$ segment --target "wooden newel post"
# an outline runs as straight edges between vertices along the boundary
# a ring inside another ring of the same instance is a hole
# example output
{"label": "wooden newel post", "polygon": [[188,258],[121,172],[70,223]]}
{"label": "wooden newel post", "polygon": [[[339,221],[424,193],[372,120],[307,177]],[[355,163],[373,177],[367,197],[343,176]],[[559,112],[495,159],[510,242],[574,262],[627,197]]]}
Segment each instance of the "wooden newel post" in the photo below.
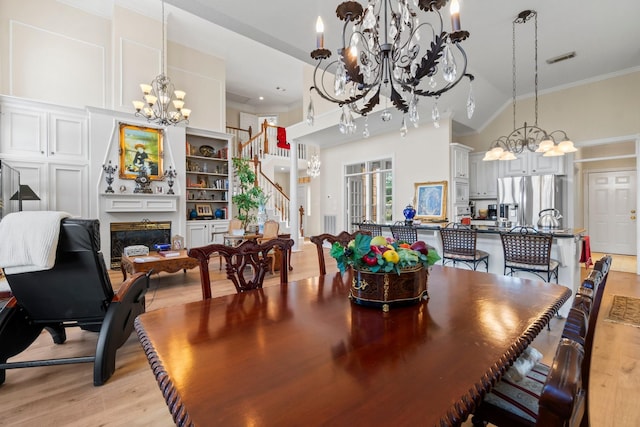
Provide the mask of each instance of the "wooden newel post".
{"label": "wooden newel post", "polygon": [[255,178],[254,185],[256,188],[259,184],[258,181],[258,168],[259,160],[257,155],[254,155],[252,160],[254,164],[254,172]]}
{"label": "wooden newel post", "polygon": [[299,209],[299,224],[300,234],[303,238],[304,236],[303,218],[304,216],[304,207],[301,205]]}
{"label": "wooden newel post", "polygon": [[264,136],[263,151],[263,155],[269,154],[269,150],[268,133],[267,131],[268,123],[266,119],[262,124],[262,131]]}

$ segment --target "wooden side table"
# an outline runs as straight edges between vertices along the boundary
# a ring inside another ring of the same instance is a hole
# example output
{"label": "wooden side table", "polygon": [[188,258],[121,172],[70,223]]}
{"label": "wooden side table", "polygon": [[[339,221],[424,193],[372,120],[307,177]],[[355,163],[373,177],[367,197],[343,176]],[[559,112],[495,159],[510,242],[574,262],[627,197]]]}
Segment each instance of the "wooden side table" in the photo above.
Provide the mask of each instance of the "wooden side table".
{"label": "wooden side table", "polygon": [[123,255],[121,259],[121,271],[125,280],[127,276],[127,273],[132,274],[139,272],[147,272],[153,270],[153,272],[158,273],[162,271],[170,273],[174,273],[182,269],[185,273],[187,269],[198,267],[198,261],[194,258],[189,257],[186,250],[182,249],[179,256],[169,257],[164,257],[155,252],[151,252],[145,256],[127,256]]}

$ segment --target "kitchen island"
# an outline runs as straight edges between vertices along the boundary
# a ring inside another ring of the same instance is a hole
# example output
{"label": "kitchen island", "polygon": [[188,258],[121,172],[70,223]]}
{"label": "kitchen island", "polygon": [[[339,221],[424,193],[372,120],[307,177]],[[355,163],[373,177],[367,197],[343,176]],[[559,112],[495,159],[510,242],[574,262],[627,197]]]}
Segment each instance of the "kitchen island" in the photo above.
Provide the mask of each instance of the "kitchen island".
{"label": "kitchen island", "polygon": [[[573,298],[580,285],[580,265],[579,261],[582,247],[582,237],[585,233],[585,229],[557,229],[553,230],[540,230],[540,232],[553,234],[553,240],[551,257],[559,261],[558,282],[572,290],[572,296],[559,311],[560,316],[566,317],[571,306]],[[509,229],[486,225],[471,225],[470,228],[478,231],[476,248],[489,253],[489,272],[500,275],[504,275],[504,255],[500,234],[509,232]],[[419,239],[436,248],[438,254],[442,255],[442,245],[439,230],[448,223],[427,223],[413,226],[417,229]],[[384,237],[391,237],[390,224],[381,224]],[[522,272],[517,272],[518,277],[542,279],[532,273]],[[357,222],[353,229],[359,228]],[[463,264],[458,264],[461,268],[465,268]]]}

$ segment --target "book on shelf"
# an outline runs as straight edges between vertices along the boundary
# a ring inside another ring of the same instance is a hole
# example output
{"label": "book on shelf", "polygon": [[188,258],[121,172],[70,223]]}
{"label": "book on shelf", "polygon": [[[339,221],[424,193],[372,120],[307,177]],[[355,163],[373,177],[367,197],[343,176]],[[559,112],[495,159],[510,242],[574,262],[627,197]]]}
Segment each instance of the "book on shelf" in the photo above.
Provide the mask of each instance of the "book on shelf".
{"label": "book on shelf", "polygon": [[167,251],[159,251],[158,254],[163,257],[177,257],[181,255],[181,252],[179,251],[175,251],[169,250]]}

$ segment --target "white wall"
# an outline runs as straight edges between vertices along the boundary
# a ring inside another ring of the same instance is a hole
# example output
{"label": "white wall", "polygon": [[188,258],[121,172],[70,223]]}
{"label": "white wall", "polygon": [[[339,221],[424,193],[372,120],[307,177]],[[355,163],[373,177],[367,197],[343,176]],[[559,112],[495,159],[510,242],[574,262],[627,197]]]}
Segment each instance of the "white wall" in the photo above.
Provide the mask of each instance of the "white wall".
{"label": "white wall", "polygon": [[322,150],[320,156],[322,164],[320,177],[312,180],[312,192],[320,191],[320,198],[314,197],[311,204],[312,215],[305,231],[306,236],[324,232],[322,228],[324,215],[336,215],[338,231],[347,230],[345,197],[344,170],[346,165],[361,162],[389,158],[393,159],[394,179],[393,219],[398,220],[404,219],[402,211],[407,204],[413,200],[415,189],[414,184],[420,182],[449,180],[449,162],[450,122],[441,121],[441,127],[437,129],[428,121],[416,129],[412,127],[406,137],[402,138],[399,133],[399,129],[392,129],[389,133]]}

